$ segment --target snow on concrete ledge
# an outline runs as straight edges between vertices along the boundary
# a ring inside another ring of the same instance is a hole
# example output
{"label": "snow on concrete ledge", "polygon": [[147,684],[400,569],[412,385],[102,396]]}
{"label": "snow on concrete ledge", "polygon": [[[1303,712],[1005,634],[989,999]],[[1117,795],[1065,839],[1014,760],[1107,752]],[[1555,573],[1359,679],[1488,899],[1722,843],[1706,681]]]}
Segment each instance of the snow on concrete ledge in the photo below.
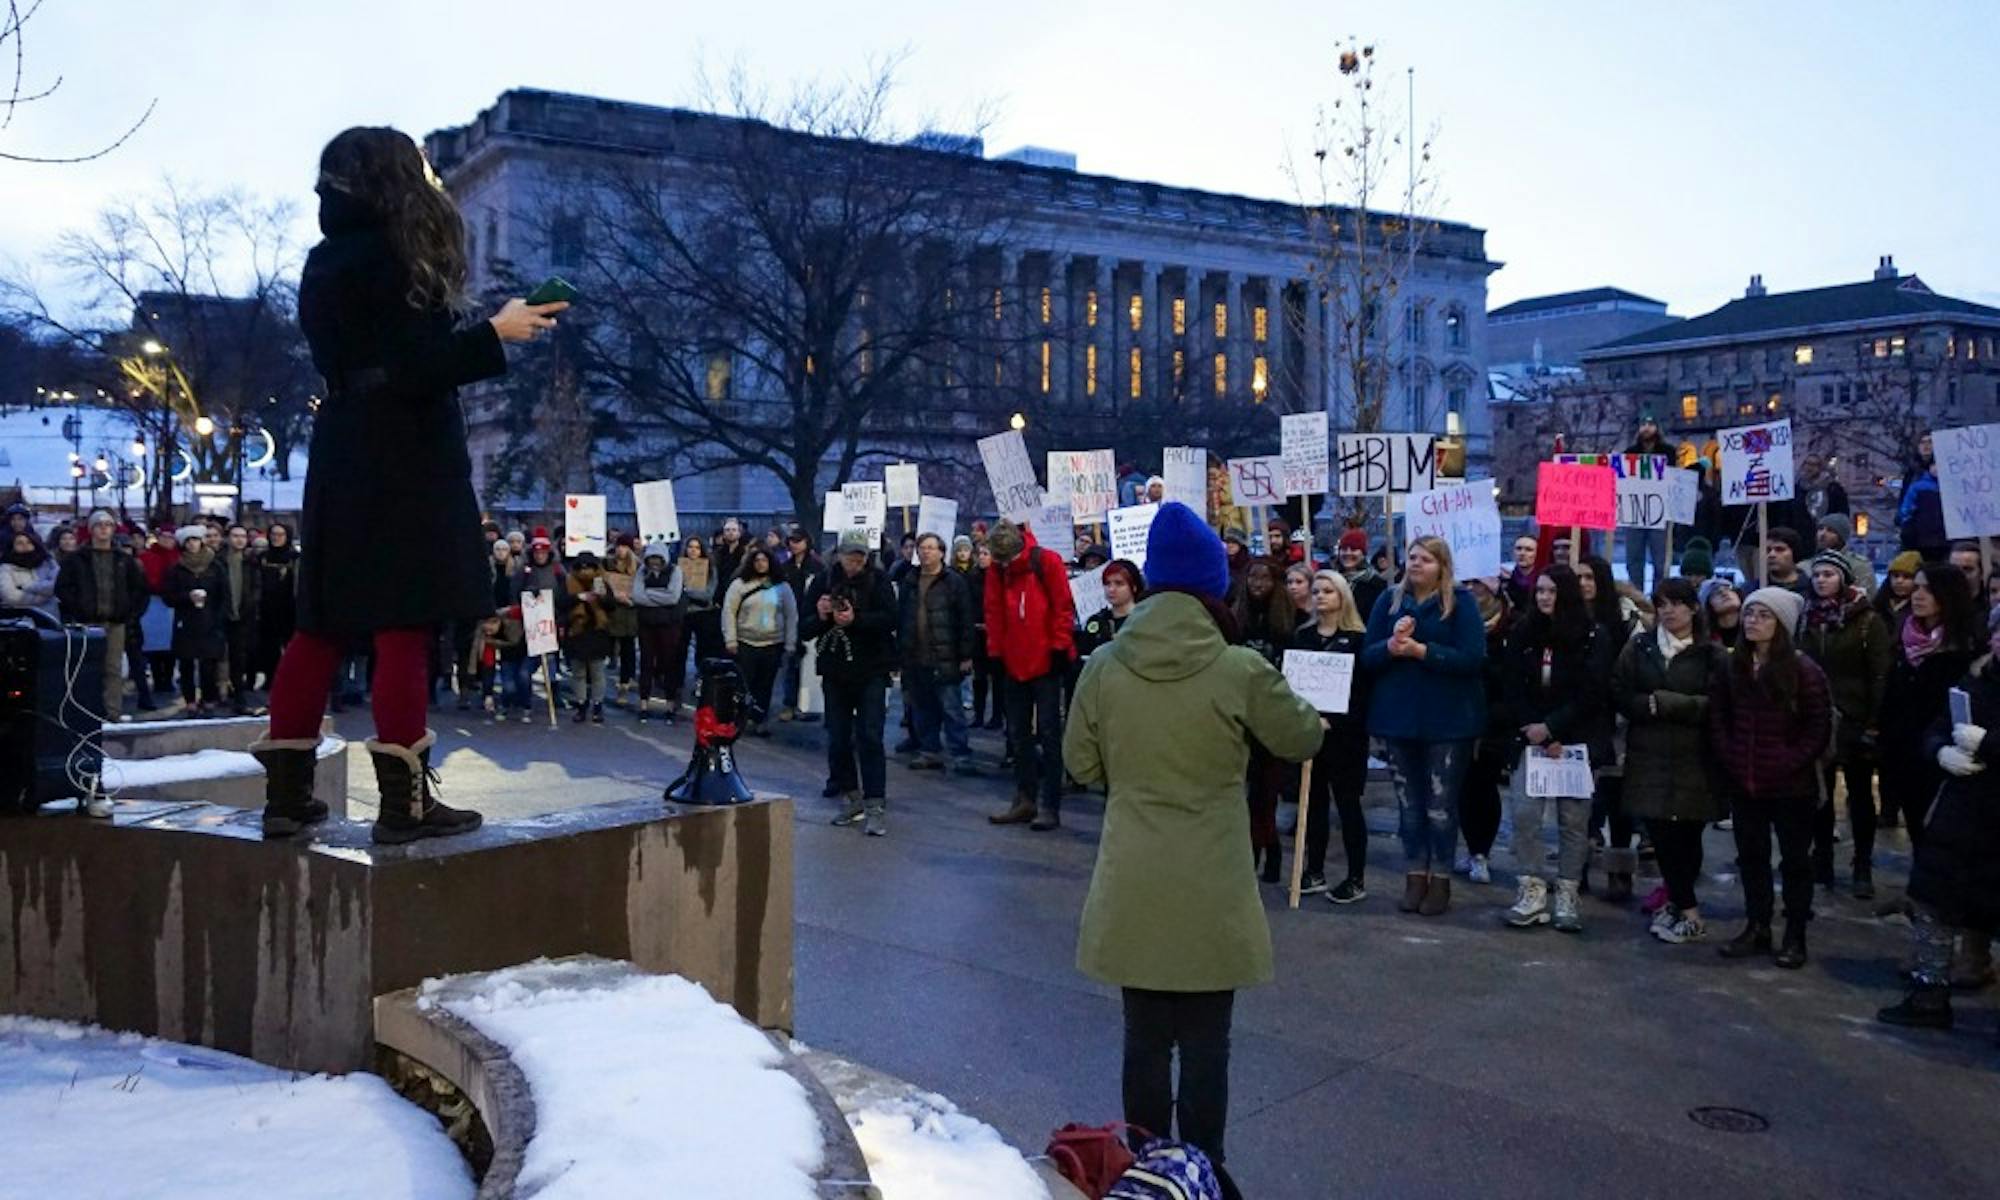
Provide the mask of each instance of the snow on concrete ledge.
{"label": "snow on concrete ledge", "polygon": [[[246,752],[217,749],[203,749],[188,753],[145,759],[104,759],[102,786],[113,793],[129,789],[143,789],[196,781],[263,776],[263,768],[252,755]],[[347,744],[341,737],[328,735],[322,738],[317,753],[317,759],[324,761],[345,751]]]}

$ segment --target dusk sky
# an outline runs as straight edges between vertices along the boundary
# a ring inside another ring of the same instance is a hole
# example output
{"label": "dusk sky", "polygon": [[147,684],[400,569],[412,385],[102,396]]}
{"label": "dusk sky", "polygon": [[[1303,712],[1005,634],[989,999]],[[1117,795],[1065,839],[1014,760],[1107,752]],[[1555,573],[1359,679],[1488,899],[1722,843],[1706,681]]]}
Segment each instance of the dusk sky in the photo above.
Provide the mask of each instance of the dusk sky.
{"label": "dusk sky", "polygon": [[34,261],[57,230],[86,221],[105,195],[144,191],[161,177],[295,198],[309,221],[315,154],[329,136],[351,123],[391,123],[414,134],[467,121],[508,87],[533,86],[664,105],[691,103],[696,62],[740,60],[779,90],[796,78],[862,73],[870,57],[906,50],[898,115],[904,127],[961,125],[983,104],[991,110],[990,151],[1030,144],[1074,151],[1083,170],[1279,199],[1296,198],[1281,164],[1288,149],[1305,150],[1317,104],[1337,93],[1332,57],[1348,32],[1378,46],[1383,86],[1398,100],[1414,66],[1418,126],[1436,125],[1443,216],[1487,229],[1491,302],[1609,283],[1665,300],[1676,313],[1696,314],[1739,294],[1753,271],[1774,291],[1864,279],[1884,252],[1942,292],[2000,305],[2000,240],[1991,230],[2000,119],[2000,16],[1989,3],[1470,3],[1079,4],[1025,0],[979,7],[915,2],[726,4],[405,0],[292,5],[261,0],[49,0],[27,30],[27,91],[66,77],[56,98],[18,110],[0,148],[22,154],[76,153],[111,138],[157,97],[152,121],[111,157],[81,166],[0,165],[0,262]]}

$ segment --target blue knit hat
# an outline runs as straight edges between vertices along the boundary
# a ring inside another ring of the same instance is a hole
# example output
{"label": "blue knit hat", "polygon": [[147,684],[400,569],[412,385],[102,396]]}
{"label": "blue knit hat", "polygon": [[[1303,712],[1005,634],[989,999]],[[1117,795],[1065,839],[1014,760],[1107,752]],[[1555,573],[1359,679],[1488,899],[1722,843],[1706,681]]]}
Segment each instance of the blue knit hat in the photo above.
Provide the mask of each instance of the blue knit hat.
{"label": "blue knit hat", "polygon": [[1214,531],[1186,505],[1176,501],[1162,504],[1149,530],[1144,571],[1149,589],[1178,587],[1215,600],[1223,599],[1230,582],[1226,551]]}

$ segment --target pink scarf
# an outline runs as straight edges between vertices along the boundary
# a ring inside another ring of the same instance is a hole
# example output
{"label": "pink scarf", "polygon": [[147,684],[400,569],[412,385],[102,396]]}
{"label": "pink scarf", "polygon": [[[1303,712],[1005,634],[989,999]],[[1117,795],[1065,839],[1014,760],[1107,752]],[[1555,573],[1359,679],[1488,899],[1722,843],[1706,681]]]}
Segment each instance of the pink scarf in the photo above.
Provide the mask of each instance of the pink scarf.
{"label": "pink scarf", "polygon": [[1919,665],[1924,659],[1942,646],[1945,626],[1941,623],[1928,632],[1924,631],[1920,623],[1913,615],[1906,618],[1902,624],[1900,640],[1902,651],[1907,662],[1913,666]]}

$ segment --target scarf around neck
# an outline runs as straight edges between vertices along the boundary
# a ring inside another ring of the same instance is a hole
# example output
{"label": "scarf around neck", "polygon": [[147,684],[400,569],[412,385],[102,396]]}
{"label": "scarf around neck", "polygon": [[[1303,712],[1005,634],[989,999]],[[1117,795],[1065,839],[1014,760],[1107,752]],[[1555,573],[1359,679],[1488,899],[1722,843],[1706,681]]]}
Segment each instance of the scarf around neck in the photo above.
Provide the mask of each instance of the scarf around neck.
{"label": "scarf around neck", "polygon": [[1942,647],[1944,636],[1944,627],[1942,623],[1927,632],[1922,629],[1921,623],[1912,615],[1902,623],[1900,641],[1905,660],[1912,666],[1920,665],[1924,659]]}

